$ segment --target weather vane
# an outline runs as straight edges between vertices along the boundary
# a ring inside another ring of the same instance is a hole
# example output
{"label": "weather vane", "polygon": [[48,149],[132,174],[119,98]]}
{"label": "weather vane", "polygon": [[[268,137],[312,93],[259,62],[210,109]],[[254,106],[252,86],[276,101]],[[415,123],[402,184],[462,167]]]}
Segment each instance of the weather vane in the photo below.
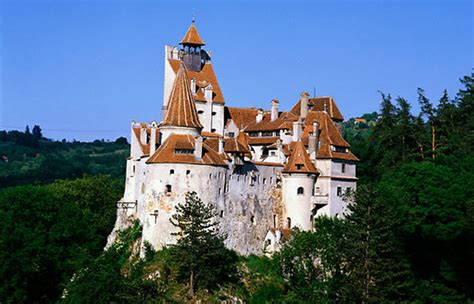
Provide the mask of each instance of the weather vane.
{"label": "weather vane", "polygon": [[196,13],[194,9],[193,8],[192,17],[192,23],[195,23],[196,15]]}

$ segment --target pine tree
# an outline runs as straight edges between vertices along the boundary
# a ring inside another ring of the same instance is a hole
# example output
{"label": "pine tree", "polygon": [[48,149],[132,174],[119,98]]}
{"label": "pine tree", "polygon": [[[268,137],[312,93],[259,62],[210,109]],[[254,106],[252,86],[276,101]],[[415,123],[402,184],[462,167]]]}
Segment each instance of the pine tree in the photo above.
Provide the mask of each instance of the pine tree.
{"label": "pine tree", "polygon": [[212,289],[223,283],[229,282],[235,279],[237,258],[237,254],[224,246],[224,238],[219,234],[218,225],[215,208],[210,204],[204,204],[194,191],[185,193],[185,202],[181,203],[176,206],[176,212],[170,220],[172,224],[181,230],[177,233],[172,234],[180,237],[176,245],[172,246],[172,252],[178,271],[179,278],[183,280],[188,280],[189,284],[189,293],[193,298],[196,288],[202,288]]}
{"label": "pine tree", "polygon": [[438,146],[437,141],[437,127],[438,123],[437,116],[437,112],[430,100],[425,96],[425,92],[422,88],[418,88],[417,91],[418,95],[418,99],[421,109],[421,113],[427,117],[427,121],[430,126],[431,134],[431,155],[434,160],[436,156],[436,150]]}
{"label": "pine tree", "polygon": [[377,192],[367,187],[360,187],[355,194],[354,202],[349,205],[350,213],[347,218],[347,224],[345,254],[347,261],[346,265],[347,281],[344,291],[347,299],[357,302],[366,303],[397,302],[407,297],[409,280],[408,275],[408,265],[401,251],[396,232],[400,220],[392,208],[380,200]]}

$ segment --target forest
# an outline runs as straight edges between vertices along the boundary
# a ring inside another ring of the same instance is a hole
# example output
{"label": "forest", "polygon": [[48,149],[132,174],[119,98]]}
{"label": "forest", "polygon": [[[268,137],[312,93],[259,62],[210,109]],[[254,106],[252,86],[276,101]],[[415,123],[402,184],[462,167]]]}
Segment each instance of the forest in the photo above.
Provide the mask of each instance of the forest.
{"label": "forest", "polygon": [[[437,100],[429,100],[422,88],[417,88],[418,98],[411,101],[380,92],[380,109],[364,115],[365,123],[350,119],[343,124],[343,134],[360,160],[357,166],[358,186],[356,191],[346,194],[351,212],[343,219],[318,217],[313,232],[295,231],[279,252],[271,256],[240,256],[223,245],[224,235],[220,234],[212,205],[203,203],[195,193],[188,193],[185,201],[178,205],[172,223],[181,229],[183,236],[177,244],[156,252],[149,244],[141,256],[137,251],[141,228],[138,223],[121,232],[115,244],[104,251],[107,237],[114,225],[117,199],[121,198],[128,144],[123,137],[114,142],[97,141],[90,143],[53,141],[43,137],[39,125],[32,130],[0,132],[0,152],[3,158],[0,169],[0,303],[183,303],[200,301],[204,303],[389,303],[472,303],[474,299],[474,152],[474,73],[460,79],[462,88],[453,95],[441,91]],[[411,107],[419,104],[420,110],[416,115]]]}

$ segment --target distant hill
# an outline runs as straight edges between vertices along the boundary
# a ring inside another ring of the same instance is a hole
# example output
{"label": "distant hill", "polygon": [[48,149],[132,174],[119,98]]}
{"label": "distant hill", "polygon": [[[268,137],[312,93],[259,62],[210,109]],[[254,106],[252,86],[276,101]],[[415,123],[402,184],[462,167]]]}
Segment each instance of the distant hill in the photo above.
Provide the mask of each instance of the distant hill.
{"label": "distant hill", "polygon": [[0,131],[0,188],[10,186],[24,184],[46,184],[58,179],[72,179],[87,175],[106,174],[114,177],[123,178],[125,174],[126,159],[129,154],[129,145],[126,139],[122,137],[113,142],[108,142],[97,140],[93,142],[79,142],[55,141],[42,137],[40,128],[36,126],[31,134],[28,128],[25,132],[15,131]]}

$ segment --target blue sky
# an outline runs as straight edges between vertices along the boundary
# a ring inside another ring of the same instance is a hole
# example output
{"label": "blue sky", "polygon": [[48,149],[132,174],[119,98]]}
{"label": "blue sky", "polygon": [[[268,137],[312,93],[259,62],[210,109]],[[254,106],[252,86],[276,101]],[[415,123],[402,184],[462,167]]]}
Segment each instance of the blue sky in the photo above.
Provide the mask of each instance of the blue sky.
{"label": "blue sky", "polygon": [[377,110],[380,102],[379,90],[409,99],[416,112],[416,87],[422,87],[432,99],[437,100],[445,87],[453,96],[460,87],[458,79],[471,72],[473,65],[473,7],[471,1],[302,1],[221,2],[197,1],[192,2],[122,1],[44,1],[0,0],[0,129],[24,129],[25,125],[39,124],[47,137],[86,140],[115,138],[129,135],[130,120],[145,121],[160,120],[163,91],[164,45],[178,43],[188,28],[194,8],[197,15],[196,25],[213,56],[214,65],[227,105],[244,107],[253,106],[269,108],[271,99],[279,98],[282,110],[289,110],[304,89],[312,94],[315,86],[317,95],[332,95],[346,118]]}

